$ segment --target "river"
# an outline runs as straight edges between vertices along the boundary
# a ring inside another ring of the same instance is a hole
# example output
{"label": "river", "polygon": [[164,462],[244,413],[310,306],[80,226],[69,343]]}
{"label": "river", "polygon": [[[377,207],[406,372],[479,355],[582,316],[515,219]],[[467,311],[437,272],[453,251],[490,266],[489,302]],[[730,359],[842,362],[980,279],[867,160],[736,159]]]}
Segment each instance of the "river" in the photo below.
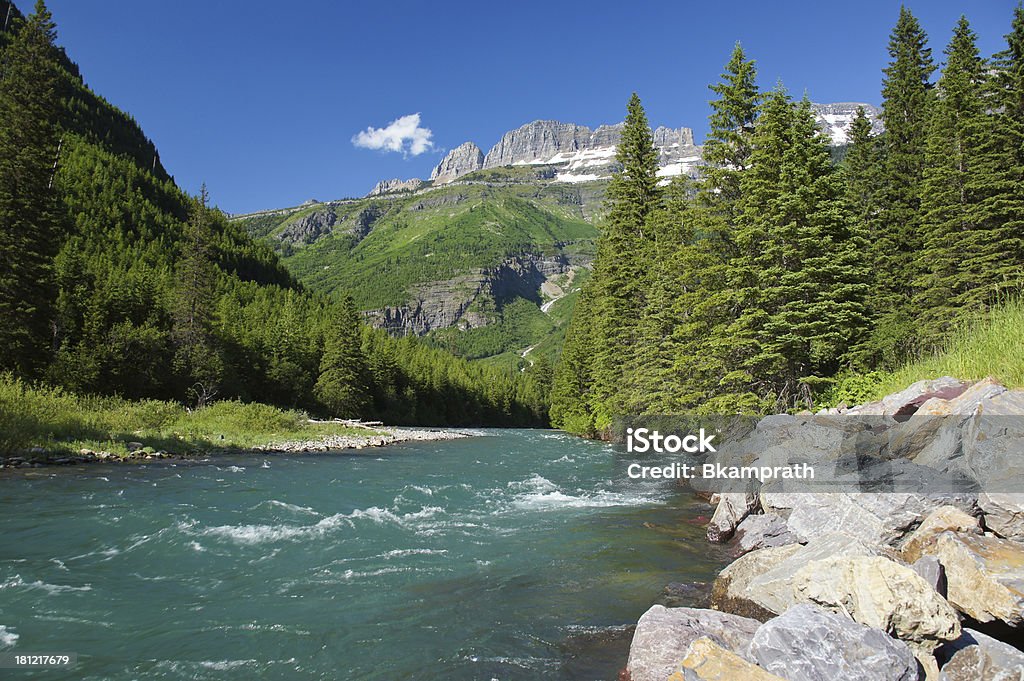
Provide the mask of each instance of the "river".
{"label": "river", "polygon": [[479,437],[456,441],[415,443],[331,454],[221,457],[208,461],[34,469],[0,478],[0,651],[77,653],[74,671],[8,672],[12,678],[137,679],[292,679],[415,680],[612,679],[624,664],[632,624],[659,597],[668,582],[710,581],[727,558],[704,542],[700,516],[708,507],[662,483],[636,483],[624,478],[624,453],[607,445],[540,430],[484,430]]}

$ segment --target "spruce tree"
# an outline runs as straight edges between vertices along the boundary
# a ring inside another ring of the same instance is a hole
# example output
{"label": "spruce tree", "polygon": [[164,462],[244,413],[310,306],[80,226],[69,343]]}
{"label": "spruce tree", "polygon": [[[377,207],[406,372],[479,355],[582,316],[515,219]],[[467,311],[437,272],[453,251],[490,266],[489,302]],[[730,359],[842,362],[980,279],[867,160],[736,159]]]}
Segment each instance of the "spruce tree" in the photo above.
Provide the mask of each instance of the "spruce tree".
{"label": "spruce tree", "polygon": [[706,196],[719,198],[723,203],[732,204],[737,200],[739,192],[739,174],[748,167],[752,149],[751,142],[761,96],[756,81],[756,68],[754,60],[748,60],[740,44],[736,43],[720,82],[709,87],[719,97],[710,102],[712,112],[709,118],[710,129],[703,150],[703,160],[708,164],[704,171],[704,177],[711,192]]}
{"label": "spruce tree", "polygon": [[876,231],[870,234],[872,267],[880,282],[873,297],[882,313],[878,318],[873,342],[875,358],[887,365],[896,365],[910,353],[918,309],[913,306],[918,262],[917,257],[921,244],[921,204],[929,105],[932,99],[930,79],[934,69],[926,34],[909,10],[903,6],[889,42],[890,64],[884,69],[882,119],[884,123],[882,181],[885,190]]}
{"label": "spruce tree", "polygon": [[983,285],[995,273],[990,268],[998,263],[986,262],[976,269],[968,262],[975,261],[987,250],[992,216],[984,216],[976,202],[977,193],[972,186],[987,184],[989,178],[978,177],[986,164],[981,160],[986,151],[986,105],[983,95],[983,83],[986,66],[977,49],[975,36],[966,19],[961,16],[946,52],[947,61],[937,85],[937,97],[931,109],[922,186],[923,249],[919,259],[921,272],[915,308],[921,311],[921,322],[916,334],[920,345],[938,347],[959,312],[963,311],[963,293]]}
{"label": "spruce tree", "polygon": [[[866,274],[857,249],[862,248],[824,137],[819,134],[808,99],[795,106],[780,86],[767,96],[755,135],[750,167],[741,177],[742,207],[736,239],[740,254],[734,264],[734,280],[743,309],[731,329],[739,340],[738,369],[750,374],[749,390],[775,409],[811,403],[811,388],[838,370],[866,324],[864,300],[867,291]],[[746,393],[739,393],[743,402],[750,400]]]}
{"label": "spruce tree", "polygon": [[623,169],[614,174],[607,191],[604,229],[598,244],[592,284],[594,371],[593,411],[597,429],[609,428],[613,415],[621,413],[629,397],[622,389],[624,367],[628,366],[637,348],[635,336],[638,316],[645,305],[647,270],[652,240],[646,221],[658,203],[657,153],[653,145],[653,136],[639,98],[634,92],[627,105],[627,114],[616,156]]}
{"label": "spruce tree", "polygon": [[60,219],[53,182],[59,146],[57,85],[59,73],[55,57],[55,25],[44,3],[38,0],[34,13],[22,23],[0,56],[0,348],[0,369],[30,376],[38,373],[50,356],[53,336],[53,307],[56,297],[52,264],[61,240]]}
{"label": "spruce tree", "polygon": [[183,382],[183,393],[191,398],[198,407],[205,406],[219,391],[224,371],[224,363],[219,342],[215,332],[215,310],[218,270],[213,261],[213,240],[206,188],[203,184],[199,197],[191,200],[180,259],[177,266],[177,284],[174,301],[172,338],[175,348],[174,364],[177,375]]}
{"label": "spruce tree", "polygon": [[363,417],[370,403],[369,370],[362,348],[359,315],[351,296],[346,296],[342,301],[336,303],[325,332],[324,350],[320,365],[320,372],[314,390],[316,397],[332,416],[346,418]]}

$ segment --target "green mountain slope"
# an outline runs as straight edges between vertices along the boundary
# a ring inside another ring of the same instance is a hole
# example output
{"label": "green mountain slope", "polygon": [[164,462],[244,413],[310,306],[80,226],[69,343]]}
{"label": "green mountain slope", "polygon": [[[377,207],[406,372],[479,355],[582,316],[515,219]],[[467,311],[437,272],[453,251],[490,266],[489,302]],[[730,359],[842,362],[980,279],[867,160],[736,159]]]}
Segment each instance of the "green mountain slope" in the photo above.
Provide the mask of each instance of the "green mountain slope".
{"label": "green mountain slope", "polygon": [[473,172],[450,184],[391,195],[304,205],[299,207],[234,217],[232,221],[276,250],[290,271],[304,284],[323,293],[351,292],[358,307],[392,333],[425,335],[438,345],[471,359],[517,353],[559,332],[568,319],[541,312],[544,284],[586,269],[593,257],[598,230],[593,224],[603,196],[604,182],[575,185],[552,183],[550,170],[542,166],[511,166]]}
{"label": "green mountain slope", "polygon": [[[329,369],[340,375],[323,350],[340,336],[337,302],[298,283],[269,245],[253,238],[218,211],[202,208],[176,185],[160,164],[156,148],[133,119],[91,91],[63,50],[55,49],[44,58],[56,64],[60,81],[54,109],[61,142],[58,168],[50,188],[59,202],[59,250],[43,281],[32,283],[52,293],[51,310],[40,310],[48,336],[37,340],[48,352],[44,370],[14,377],[47,382],[83,394],[115,394],[134,399],[153,398],[196,402],[201,391],[206,398],[237,398],[305,408],[322,415],[335,414],[319,380]],[[360,403],[343,405],[344,415],[383,419],[393,423],[519,425],[546,423],[546,395],[531,375],[472,364],[414,339],[395,341],[382,332],[362,327],[353,330],[360,346],[347,355],[345,369]],[[0,61],[10,68],[16,56],[11,38],[26,25],[20,12],[4,0],[0,0],[0,17],[12,14],[6,32],[0,22]],[[197,281],[184,278],[183,263],[192,259],[207,276]],[[197,299],[201,314],[182,309],[182,299]],[[193,352],[196,335],[203,336],[202,355]],[[201,382],[195,365],[202,362]]]}

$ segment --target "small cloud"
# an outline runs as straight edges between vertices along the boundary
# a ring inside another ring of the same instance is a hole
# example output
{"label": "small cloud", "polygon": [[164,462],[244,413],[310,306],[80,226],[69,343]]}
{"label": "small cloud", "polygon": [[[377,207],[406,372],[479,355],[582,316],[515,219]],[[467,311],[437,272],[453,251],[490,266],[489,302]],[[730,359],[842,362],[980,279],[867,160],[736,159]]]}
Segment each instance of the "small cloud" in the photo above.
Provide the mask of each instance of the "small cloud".
{"label": "small cloud", "polygon": [[414,113],[399,118],[389,123],[386,127],[380,128],[369,127],[352,138],[352,142],[356,147],[393,152],[400,152],[404,155],[416,156],[433,149],[434,145],[431,140],[432,130],[420,126],[420,113]]}

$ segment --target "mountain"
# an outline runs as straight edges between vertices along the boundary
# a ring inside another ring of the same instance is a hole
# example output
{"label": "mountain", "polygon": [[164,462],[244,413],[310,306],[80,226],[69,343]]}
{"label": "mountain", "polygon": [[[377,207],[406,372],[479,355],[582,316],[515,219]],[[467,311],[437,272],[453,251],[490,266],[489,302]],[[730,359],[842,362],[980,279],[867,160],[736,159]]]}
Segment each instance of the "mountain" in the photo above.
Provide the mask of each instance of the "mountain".
{"label": "mountain", "polygon": [[[467,142],[450,152],[433,171],[430,178],[437,184],[450,182],[473,171],[512,165],[543,165],[556,166],[553,181],[572,183],[606,179],[618,168],[614,159],[623,124],[603,125],[594,130],[585,126],[549,120],[538,120],[506,132],[484,157],[473,142]],[[691,172],[700,159],[700,149],[694,144],[692,130],[688,128],[673,129],[660,127],[654,131],[654,143],[659,152],[659,163],[665,177]]]}
{"label": "mountain", "polygon": [[[619,168],[615,156],[622,123],[595,127],[540,119],[504,133],[485,155],[475,142],[466,142],[448,152],[433,170],[429,180],[387,180],[378,183],[366,197],[233,216],[233,221],[274,248],[294,275],[311,288],[326,293],[349,291],[370,322],[394,335],[422,335],[456,353],[475,358],[498,356],[525,367],[538,352],[554,358],[560,348],[557,339],[571,316],[574,294],[592,261],[606,180]],[[702,160],[691,128],[657,127],[652,132],[663,184],[678,175],[695,175]],[[860,105],[878,125],[878,110],[870,105],[839,103],[813,105],[820,126],[835,144],[845,144],[845,133]]]}
{"label": "mountain", "polygon": [[883,126],[880,116],[882,111],[873,105],[864,103],[840,102],[841,103],[817,104],[812,104],[812,110],[821,130],[830,137],[834,146],[842,146],[848,144],[848,134],[850,126],[857,113],[858,108],[863,108],[872,125],[872,132],[877,135],[882,132]]}

